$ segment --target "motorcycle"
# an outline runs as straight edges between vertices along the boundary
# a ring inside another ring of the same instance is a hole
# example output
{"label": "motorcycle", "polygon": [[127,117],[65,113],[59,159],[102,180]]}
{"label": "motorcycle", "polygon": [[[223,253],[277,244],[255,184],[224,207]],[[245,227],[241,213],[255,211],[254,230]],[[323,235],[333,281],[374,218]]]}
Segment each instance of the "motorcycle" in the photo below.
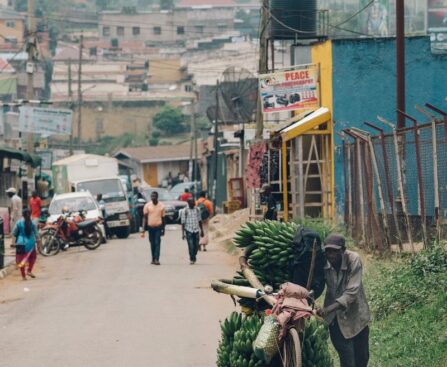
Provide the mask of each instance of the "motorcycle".
{"label": "motorcycle", "polygon": [[89,250],[94,250],[100,246],[104,239],[99,226],[102,220],[101,218],[94,220],[86,220],[84,211],[74,213],[65,213],[60,216],[57,221],[51,224],[47,224],[41,231],[41,243],[38,249],[40,254],[44,256],[55,256],[60,250],[65,251],[68,247],[78,245],[83,245]]}

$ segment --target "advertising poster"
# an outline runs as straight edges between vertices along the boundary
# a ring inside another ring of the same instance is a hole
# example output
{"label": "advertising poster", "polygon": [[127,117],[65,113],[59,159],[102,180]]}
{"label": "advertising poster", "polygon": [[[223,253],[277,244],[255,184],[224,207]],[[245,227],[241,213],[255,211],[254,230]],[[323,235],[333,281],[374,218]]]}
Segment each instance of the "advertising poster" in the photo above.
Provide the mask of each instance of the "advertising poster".
{"label": "advertising poster", "polygon": [[56,135],[67,135],[71,134],[72,118],[72,111],[65,109],[40,108],[34,107],[24,106],[19,108],[19,130],[22,132],[41,134],[45,136]]}
{"label": "advertising poster", "polygon": [[427,18],[428,24],[428,32],[430,36],[431,46],[432,53],[437,54],[447,54],[447,0],[428,0]]}
{"label": "advertising poster", "polygon": [[285,111],[300,111],[316,109],[320,107],[320,102],[318,82],[318,66],[313,64],[308,65],[297,66],[290,70],[279,71],[274,73],[259,75],[259,87],[264,113],[271,113]]}

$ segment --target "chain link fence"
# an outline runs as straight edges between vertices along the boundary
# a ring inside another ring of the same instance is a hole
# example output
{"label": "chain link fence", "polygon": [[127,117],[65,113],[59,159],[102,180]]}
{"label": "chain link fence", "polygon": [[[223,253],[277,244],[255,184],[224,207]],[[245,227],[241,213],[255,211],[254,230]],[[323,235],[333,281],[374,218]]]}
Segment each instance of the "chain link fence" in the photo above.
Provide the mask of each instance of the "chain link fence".
{"label": "chain link fence", "polygon": [[366,123],[369,129],[345,129],[343,135],[343,146],[345,189],[345,221],[352,236],[357,242],[370,250],[386,252],[393,248],[412,251],[441,239],[447,239],[447,115],[436,108],[437,116],[441,115],[442,119],[432,116],[432,123],[420,125],[409,116],[406,116],[414,122],[412,127],[401,129],[393,129],[393,133],[386,133],[376,124]]}

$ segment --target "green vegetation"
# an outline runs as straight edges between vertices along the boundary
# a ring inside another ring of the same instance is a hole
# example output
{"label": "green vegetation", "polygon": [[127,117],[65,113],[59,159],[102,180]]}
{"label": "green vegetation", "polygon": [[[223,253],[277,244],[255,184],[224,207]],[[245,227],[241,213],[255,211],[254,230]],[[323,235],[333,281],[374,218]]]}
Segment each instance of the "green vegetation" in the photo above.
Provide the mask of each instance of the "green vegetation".
{"label": "green vegetation", "polygon": [[371,325],[371,337],[370,341],[371,357],[371,367],[406,367],[410,366],[427,367],[440,367],[447,366],[447,253],[446,249],[440,246],[435,246],[414,256],[390,261],[382,259],[376,259],[367,265],[367,271],[365,277],[365,283],[374,319]]}
{"label": "green vegetation", "polygon": [[153,126],[163,133],[168,135],[172,135],[181,133],[187,131],[186,118],[181,109],[170,106],[165,106],[154,116],[153,121]]}
{"label": "green vegetation", "polygon": [[114,137],[108,136],[102,137],[93,144],[89,145],[85,148],[86,152],[92,154],[100,154],[98,155],[112,154],[121,148],[131,147],[146,146],[147,144],[147,137],[142,134],[136,135],[130,133],[126,133],[118,137]]}

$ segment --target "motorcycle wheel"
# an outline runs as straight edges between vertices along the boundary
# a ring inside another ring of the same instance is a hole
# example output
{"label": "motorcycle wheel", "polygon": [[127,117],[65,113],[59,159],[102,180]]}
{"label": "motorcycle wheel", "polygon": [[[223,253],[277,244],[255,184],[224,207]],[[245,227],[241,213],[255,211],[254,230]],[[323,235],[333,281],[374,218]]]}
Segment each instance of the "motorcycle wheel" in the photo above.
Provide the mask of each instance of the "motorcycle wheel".
{"label": "motorcycle wheel", "polygon": [[103,240],[101,230],[97,227],[95,226],[92,231],[92,232],[88,234],[89,238],[85,240],[84,245],[88,250],[94,250],[98,248],[101,244]]}
{"label": "motorcycle wheel", "polygon": [[43,256],[47,257],[56,255],[60,250],[59,240],[58,240],[56,236],[56,232],[53,230],[47,230],[41,234],[41,241],[39,246],[38,247],[38,252]]}

